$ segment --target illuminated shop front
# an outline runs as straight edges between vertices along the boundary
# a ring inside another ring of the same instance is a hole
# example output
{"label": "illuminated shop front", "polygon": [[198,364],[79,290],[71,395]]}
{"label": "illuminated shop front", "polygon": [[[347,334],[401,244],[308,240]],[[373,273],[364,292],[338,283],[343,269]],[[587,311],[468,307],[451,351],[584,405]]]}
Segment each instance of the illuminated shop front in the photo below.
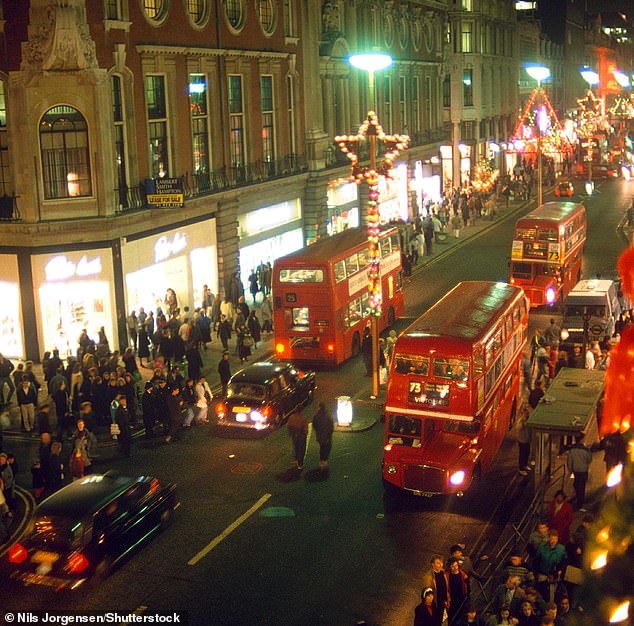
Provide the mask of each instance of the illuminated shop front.
{"label": "illuminated shop front", "polygon": [[428,214],[424,205],[428,202],[438,202],[441,198],[441,175],[435,171],[439,168],[439,161],[438,157],[433,157],[429,162],[416,161],[412,178],[410,184],[414,199],[413,203],[414,212],[418,211],[422,215]]}
{"label": "illuminated shop front", "polygon": [[348,228],[354,228],[359,226],[359,212],[358,185],[354,182],[348,182],[330,181],[328,184],[327,196],[328,216],[327,231],[328,235],[332,235],[342,232]]}
{"label": "illuminated shop front", "polygon": [[0,353],[6,357],[23,359],[25,357],[24,340],[22,325],[21,305],[20,294],[18,264],[16,255],[0,254],[0,292],[2,296],[2,307],[0,307]]}
{"label": "illuminated shop front", "polygon": [[92,339],[97,342],[99,329],[103,326],[111,348],[118,346],[116,321],[112,251],[108,248],[48,254],[38,254],[31,257],[35,302],[39,345],[42,352],[58,349],[63,356],[76,354],[80,332],[85,328]]}
{"label": "illuminated shop front", "polygon": [[469,187],[471,178],[471,158],[472,146],[462,143],[458,145],[460,155],[460,179],[462,187]]}
{"label": "illuminated shop front", "polygon": [[407,221],[409,217],[408,188],[408,169],[406,163],[399,163],[392,169],[390,177],[383,176],[379,177],[379,210],[380,222],[384,224],[400,220]]}
{"label": "illuminated shop front", "polygon": [[146,312],[160,308],[166,312],[166,295],[169,288],[175,292],[178,306],[182,309],[185,305],[191,308],[201,306],[203,286],[206,284],[214,293],[218,293],[218,269],[215,218],[147,236],[129,237],[121,247],[122,261],[125,290],[126,313],[143,307]]}
{"label": "illuminated shop front", "polygon": [[443,193],[448,197],[450,196],[453,188],[453,147],[450,145],[440,146],[441,168],[442,184]]}
{"label": "illuminated shop front", "polygon": [[239,229],[240,239],[239,246],[241,278],[246,290],[249,286],[248,278],[252,270],[256,269],[260,264],[269,262],[273,264],[274,260],[302,248],[304,244],[302,225],[301,199],[297,198],[285,202],[251,211],[239,216]]}

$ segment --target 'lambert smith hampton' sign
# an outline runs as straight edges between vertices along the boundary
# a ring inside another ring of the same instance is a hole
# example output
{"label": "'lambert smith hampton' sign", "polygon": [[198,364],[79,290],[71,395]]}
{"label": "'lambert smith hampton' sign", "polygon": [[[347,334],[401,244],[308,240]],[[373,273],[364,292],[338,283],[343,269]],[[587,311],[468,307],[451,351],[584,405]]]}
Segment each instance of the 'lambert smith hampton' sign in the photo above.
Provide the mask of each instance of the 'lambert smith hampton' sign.
{"label": "'lambert smith hampton' sign", "polygon": [[184,206],[184,196],[182,178],[156,178],[156,179],[146,179],[146,199],[148,208],[176,208]]}

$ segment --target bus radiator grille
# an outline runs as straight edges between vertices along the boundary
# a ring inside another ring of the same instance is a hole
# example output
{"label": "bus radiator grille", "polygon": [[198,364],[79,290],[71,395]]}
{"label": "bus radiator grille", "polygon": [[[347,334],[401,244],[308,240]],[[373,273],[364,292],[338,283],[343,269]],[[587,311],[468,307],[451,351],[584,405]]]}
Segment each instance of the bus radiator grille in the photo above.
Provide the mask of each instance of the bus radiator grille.
{"label": "bus radiator grille", "polygon": [[404,475],[404,489],[433,493],[444,493],[446,486],[446,473],[444,469],[422,465],[406,465]]}

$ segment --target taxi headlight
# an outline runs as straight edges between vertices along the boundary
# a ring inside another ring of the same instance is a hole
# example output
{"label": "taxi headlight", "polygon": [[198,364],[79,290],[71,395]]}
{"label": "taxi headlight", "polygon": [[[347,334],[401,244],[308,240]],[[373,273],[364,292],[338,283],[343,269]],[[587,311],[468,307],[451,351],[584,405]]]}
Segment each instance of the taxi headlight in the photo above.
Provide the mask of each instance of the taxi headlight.
{"label": "taxi headlight", "polygon": [[569,338],[569,331],[566,329],[562,329],[561,334],[561,338],[564,342],[565,341]]}
{"label": "taxi headlight", "polygon": [[464,481],[466,476],[466,472],[464,470],[460,470],[455,472],[451,475],[449,480],[452,485],[459,485],[463,484]]}
{"label": "taxi headlight", "polygon": [[556,295],[555,290],[551,287],[549,287],[546,291],[546,299],[549,304],[551,304],[555,301]]}
{"label": "taxi headlight", "polygon": [[386,470],[388,475],[393,475],[397,473],[397,468],[395,465],[389,464],[391,465],[388,465]]}

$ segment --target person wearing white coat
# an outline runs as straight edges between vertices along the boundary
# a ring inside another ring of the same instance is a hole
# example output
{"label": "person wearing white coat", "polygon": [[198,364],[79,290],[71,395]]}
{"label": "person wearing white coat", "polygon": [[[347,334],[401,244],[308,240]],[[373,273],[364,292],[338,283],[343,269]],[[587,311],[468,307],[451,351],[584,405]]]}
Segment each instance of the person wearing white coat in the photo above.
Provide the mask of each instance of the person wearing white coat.
{"label": "person wearing white coat", "polygon": [[208,415],[208,410],[213,398],[213,395],[204,375],[200,376],[195,386],[196,400],[196,406],[195,404],[196,414],[195,421],[197,424],[209,422]]}

